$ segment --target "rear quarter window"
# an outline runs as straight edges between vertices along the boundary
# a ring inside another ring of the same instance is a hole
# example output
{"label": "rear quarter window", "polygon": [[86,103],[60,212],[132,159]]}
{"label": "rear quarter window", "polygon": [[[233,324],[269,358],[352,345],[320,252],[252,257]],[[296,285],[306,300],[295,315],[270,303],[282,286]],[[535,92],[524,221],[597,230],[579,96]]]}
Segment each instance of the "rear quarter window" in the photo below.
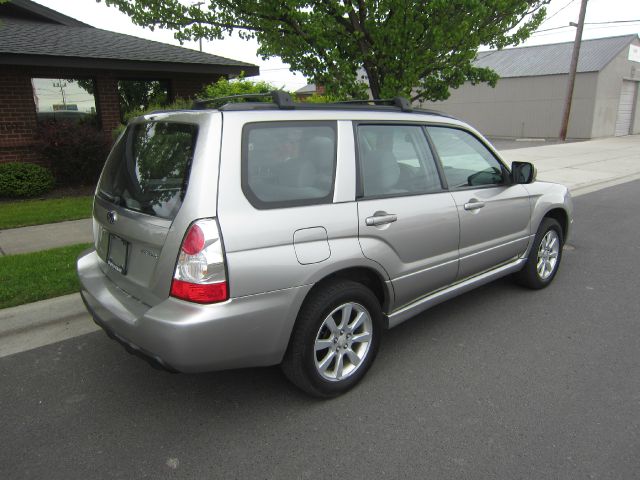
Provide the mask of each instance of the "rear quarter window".
{"label": "rear quarter window", "polygon": [[197,138],[197,125],[171,122],[147,122],[130,125],[113,149],[105,165],[98,188],[98,195],[115,204],[131,210],[167,219],[173,219],[179,210],[186,191],[193,154]]}
{"label": "rear quarter window", "polygon": [[254,207],[261,209],[328,203],[332,202],[336,160],[336,122],[310,122],[265,122],[248,124],[243,128],[242,141],[242,187],[246,197]]}

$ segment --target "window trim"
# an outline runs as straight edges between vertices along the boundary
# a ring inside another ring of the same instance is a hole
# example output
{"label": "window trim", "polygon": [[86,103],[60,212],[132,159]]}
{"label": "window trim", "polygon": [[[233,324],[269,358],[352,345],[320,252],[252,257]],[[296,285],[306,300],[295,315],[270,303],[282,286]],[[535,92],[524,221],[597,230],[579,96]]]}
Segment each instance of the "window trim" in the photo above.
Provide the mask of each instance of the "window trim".
{"label": "window trim", "polygon": [[[425,134],[427,135],[434,156],[440,167],[444,179],[447,185],[447,190],[452,191],[459,191],[483,189],[510,186],[513,184],[511,180],[511,171],[499,157],[494,152],[487,142],[470,130],[466,128],[457,125],[429,123],[424,125]],[[477,140],[498,163],[501,167],[503,175],[503,181],[498,183],[483,185],[453,187],[449,186],[444,169],[444,165],[431,136],[428,129],[432,127],[439,128],[446,128],[463,131]]]}
{"label": "window trim", "polygon": [[[387,198],[411,197],[416,196],[437,194],[447,192],[448,188],[439,159],[434,153],[430,138],[426,133],[426,125],[424,122],[408,121],[390,121],[363,120],[359,121],[352,121],[355,148],[356,174],[356,201],[369,200]],[[365,196],[364,191],[364,186],[362,178],[362,170],[358,132],[358,126],[401,126],[420,127],[425,138],[427,147],[433,158],[434,164],[440,180],[440,190],[429,192],[405,192]]]}
{"label": "window trim", "polygon": [[[338,135],[337,120],[267,121],[248,122],[243,125],[241,137],[241,188],[245,197],[253,207],[259,210],[266,210],[328,204],[333,203],[338,157]],[[315,126],[328,127],[334,132],[334,151],[332,172],[331,187],[327,195],[323,197],[309,199],[276,201],[272,202],[262,200],[256,196],[249,184],[248,173],[248,136],[252,129],[257,126],[272,128],[280,128],[288,126],[296,127],[305,126],[313,127]]]}

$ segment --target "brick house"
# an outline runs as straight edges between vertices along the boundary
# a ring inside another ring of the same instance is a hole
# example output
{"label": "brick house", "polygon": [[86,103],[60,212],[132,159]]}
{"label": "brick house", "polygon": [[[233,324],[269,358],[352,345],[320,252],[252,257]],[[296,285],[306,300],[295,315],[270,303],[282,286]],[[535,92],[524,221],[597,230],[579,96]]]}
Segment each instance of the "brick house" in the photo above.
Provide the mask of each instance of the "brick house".
{"label": "brick house", "polygon": [[168,100],[193,97],[204,85],[223,77],[231,78],[242,73],[249,77],[259,74],[259,68],[254,65],[188,49],[95,28],[28,0],[13,0],[0,5],[0,162],[17,161],[39,162],[32,148],[37,132],[38,120],[44,117],[63,114],[70,116],[93,115],[100,129],[108,136],[120,124],[121,116],[118,88],[122,82],[143,80],[161,83],[165,88]]}

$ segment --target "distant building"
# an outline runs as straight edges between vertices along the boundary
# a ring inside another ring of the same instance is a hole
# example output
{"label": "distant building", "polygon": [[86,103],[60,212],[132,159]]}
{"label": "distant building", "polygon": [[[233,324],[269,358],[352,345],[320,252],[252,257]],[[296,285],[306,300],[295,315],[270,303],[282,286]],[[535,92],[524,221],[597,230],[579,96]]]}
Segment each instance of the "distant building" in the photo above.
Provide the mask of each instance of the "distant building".
{"label": "distant building", "polygon": [[122,121],[117,87],[123,83],[143,80],[161,83],[168,99],[194,97],[204,85],[226,77],[259,75],[259,68],[255,65],[175,46],[99,29],[28,0],[13,0],[0,6],[0,162],[15,161],[40,162],[34,150],[39,121],[55,119],[80,119],[88,116],[97,117],[96,122],[105,134],[111,137],[112,131]]}
{"label": "distant building", "polygon": [[295,91],[295,95],[301,100],[305,100],[303,99],[314,95],[323,95],[325,92],[325,86],[321,85],[316,86],[316,84],[308,84],[303,87]]}
{"label": "distant building", "polygon": [[[473,86],[469,82],[452,92],[449,99],[439,102],[423,102],[422,106],[445,112],[469,122],[486,135],[497,137],[524,137],[553,138],[559,135],[573,46],[573,42],[516,48],[479,53],[475,65],[494,69],[501,77],[495,89],[485,84]],[[640,39],[637,34],[599,39],[584,40],[581,45],[568,133],[569,138],[583,139],[634,134],[640,133],[640,96],[638,92],[640,81]]]}

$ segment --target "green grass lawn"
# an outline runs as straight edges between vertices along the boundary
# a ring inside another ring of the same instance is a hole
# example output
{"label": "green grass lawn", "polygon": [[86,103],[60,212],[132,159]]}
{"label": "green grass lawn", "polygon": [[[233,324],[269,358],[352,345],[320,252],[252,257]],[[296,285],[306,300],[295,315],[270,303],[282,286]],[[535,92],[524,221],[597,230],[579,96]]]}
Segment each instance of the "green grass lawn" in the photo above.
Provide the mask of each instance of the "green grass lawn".
{"label": "green grass lawn", "polygon": [[36,225],[91,217],[93,196],[80,196],[78,197],[67,197],[55,199],[37,200],[27,200],[12,202],[4,202],[0,203],[0,229],[12,228],[32,225]]}
{"label": "green grass lawn", "polygon": [[38,252],[0,257],[0,309],[72,293],[79,291],[79,285],[76,273],[76,259],[80,252],[92,245],[90,244],[77,244]]}

